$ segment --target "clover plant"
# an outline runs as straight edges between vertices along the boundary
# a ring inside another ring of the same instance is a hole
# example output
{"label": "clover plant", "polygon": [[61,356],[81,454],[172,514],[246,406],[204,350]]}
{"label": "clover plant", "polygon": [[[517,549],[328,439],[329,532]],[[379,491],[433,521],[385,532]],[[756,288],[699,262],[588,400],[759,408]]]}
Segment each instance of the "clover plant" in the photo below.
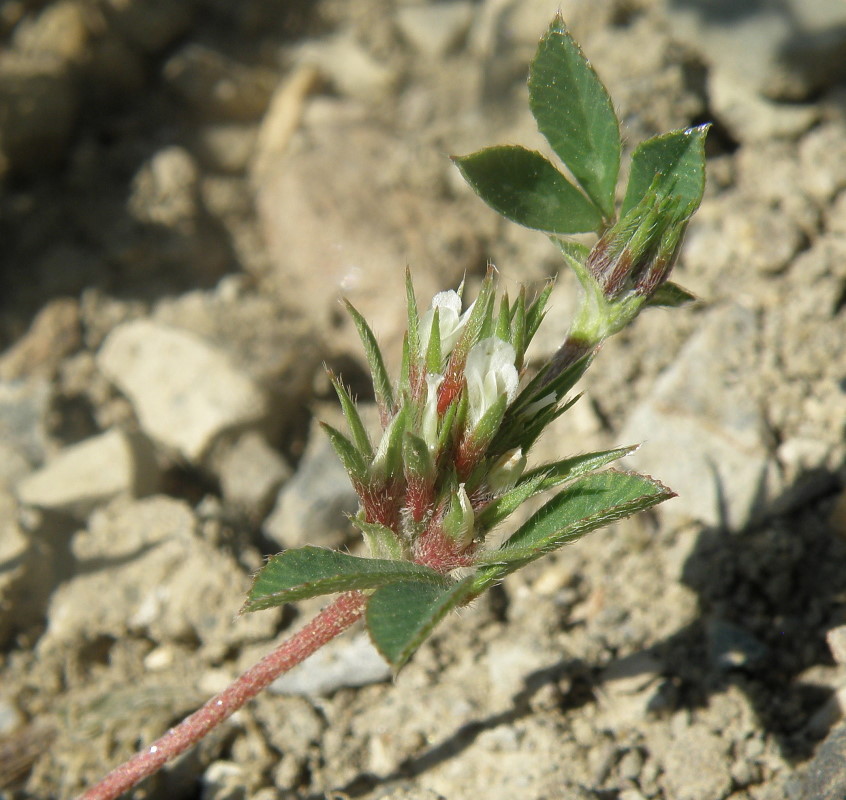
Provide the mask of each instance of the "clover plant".
{"label": "clover plant", "polygon": [[[398,380],[390,380],[377,340],[364,318],[347,304],[363,344],[381,420],[381,432],[372,439],[342,379],[330,374],[346,420],[346,432],[323,426],[360,499],[359,512],[350,519],[368,543],[369,558],[307,545],[275,555],[257,574],[243,610],[252,612],[319,595],[339,595],[314,619],[205,706],[84,795],[86,799],[115,797],[194,743],[282,673],[363,617],[373,643],[396,672],[450,612],[471,602],[514,571],[604,525],[653,506],[674,495],[652,477],[605,467],[634,450],[631,446],[578,455],[529,467],[530,449],[545,428],[573,404],[572,391],[604,339],[626,327],[646,305],[681,305],[692,296],[667,278],[677,258],[686,226],[703,195],[705,126],[672,132],[643,141],[634,150],[621,205],[617,203],[622,146],[618,119],[605,87],[557,15],[541,40],[529,76],[530,107],[542,133],[570,176],[542,154],[515,145],[491,147],[453,160],[469,184],[484,201],[506,218],[549,235],[582,285],[582,298],[566,339],[550,361],[531,374],[525,352],[543,321],[551,283],[531,299],[522,288],[514,298],[498,291],[495,271],[489,270],[471,303],[460,290],[439,292],[421,314],[410,276],[406,275],[407,328]],[[551,498],[497,546],[488,537],[530,498],[552,492]],[[592,232],[599,236],[592,249],[564,237]]]}

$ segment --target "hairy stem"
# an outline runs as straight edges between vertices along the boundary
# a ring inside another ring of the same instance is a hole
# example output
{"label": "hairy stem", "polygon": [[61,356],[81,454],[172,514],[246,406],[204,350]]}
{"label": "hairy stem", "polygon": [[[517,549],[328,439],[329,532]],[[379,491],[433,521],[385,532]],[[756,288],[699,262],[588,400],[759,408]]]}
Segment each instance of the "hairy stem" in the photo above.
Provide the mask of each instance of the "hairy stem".
{"label": "hairy stem", "polygon": [[195,744],[283,673],[294,667],[346,629],[362,616],[365,608],[365,596],[355,590],[341,595],[298,632],[248,670],[223,691],[152,744],[115,769],[99,782],[80,796],[78,800],[114,800],[148,776],[158,771],[163,765]]}

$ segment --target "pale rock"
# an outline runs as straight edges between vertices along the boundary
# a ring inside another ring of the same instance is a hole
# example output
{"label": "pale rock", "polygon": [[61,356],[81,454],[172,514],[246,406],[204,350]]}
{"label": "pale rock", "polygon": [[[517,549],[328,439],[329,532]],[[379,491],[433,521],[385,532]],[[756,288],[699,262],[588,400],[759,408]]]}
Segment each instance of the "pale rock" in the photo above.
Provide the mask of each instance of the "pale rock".
{"label": "pale rock", "polygon": [[242,765],[232,761],[218,760],[209,765],[203,774],[201,780],[201,800],[245,800],[247,796],[248,777]]}
{"label": "pale rock", "polygon": [[163,71],[165,80],[172,90],[204,118],[210,119],[247,121],[260,118],[265,111],[277,83],[277,76],[270,70],[260,67],[255,67],[236,61],[213,49],[197,43],[189,43],[172,55],[165,64]]}
{"label": "pale rock", "polygon": [[147,276],[153,269],[179,281],[177,276],[192,275],[192,284],[207,285],[222,274],[232,264],[225,237],[219,223],[204,208],[201,194],[200,171],[192,155],[184,147],[168,146],[159,150],[140,166],[132,180],[126,207],[129,219],[133,222],[118,241],[113,242],[113,255],[128,272]]}
{"label": "pale rock", "polygon": [[846,684],[836,689],[809,718],[805,726],[805,732],[814,739],[821,739],[841,720],[846,716]]}
{"label": "pale rock", "polygon": [[355,513],[358,507],[358,498],[343,467],[323,430],[315,422],[312,426],[307,447],[294,475],[285,483],[277,497],[275,507],[263,526],[264,534],[284,549],[309,544],[334,548],[341,546],[349,536],[351,527],[346,515]]}
{"label": "pale rock", "polygon": [[[155,322],[192,333],[225,355],[259,385],[266,388],[283,406],[302,405],[311,389],[315,371],[319,369],[325,350],[320,331],[313,329],[300,300],[296,305],[286,306],[266,293],[247,289],[235,274],[220,280],[214,291],[190,291],[173,298],[164,298],[154,307],[153,318]],[[278,411],[280,418],[289,410],[287,406]]]}
{"label": "pale rock", "polygon": [[84,518],[95,506],[121,495],[138,497],[151,493],[157,487],[159,475],[152,446],[144,436],[128,434],[118,430],[111,430],[63,449],[44,466],[21,480],[15,488],[21,503],[39,508],[61,511]]}
{"label": "pale rock", "polygon": [[79,303],[72,298],[59,298],[49,302],[38,312],[26,334],[0,356],[0,379],[11,380],[39,373],[49,377],[55,372],[62,360],[80,347],[82,343]]}
{"label": "pale rock", "polygon": [[32,471],[32,464],[20,448],[9,442],[0,440],[0,487],[6,487],[14,485]]}
{"label": "pale rock", "polygon": [[[361,350],[354,327],[338,301],[342,294],[366,317],[382,347],[389,370],[397,369],[406,323],[403,282],[404,265],[410,265],[421,308],[427,308],[435,293],[458,285],[465,270],[469,272],[478,262],[478,239],[471,221],[478,210],[476,201],[466,198],[468,210],[422,186],[414,187],[407,146],[370,123],[333,123],[309,131],[309,147],[293,148],[263,179],[256,198],[271,265],[266,281],[286,303],[303,304],[316,330],[334,335],[329,342],[337,354],[361,359]],[[438,220],[438,236],[428,236],[415,221]]]}
{"label": "pale rock", "polygon": [[174,228],[190,224],[198,215],[198,191],[199,171],[191,155],[182,147],[170,146],[159,151],[145,163],[134,177],[127,206],[131,215],[140,222]]}
{"label": "pale rock", "polygon": [[826,640],[833,657],[836,663],[842,666],[846,666],[846,625],[842,625],[829,630],[826,635]]}
{"label": "pale rock", "polygon": [[778,138],[796,138],[814,124],[819,114],[818,107],[811,105],[793,105],[777,104],[762,97],[732,73],[717,67],[709,71],[708,82],[709,96],[714,114],[738,142],[753,143]]}
{"label": "pale rock", "polygon": [[452,0],[448,2],[440,2],[429,5],[399,7],[396,13],[397,24],[404,37],[422,54],[431,58],[440,58],[445,56],[455,48],[467,33],[474,13],[474,3],[459,0]]}
{"label": "pale rock", "polygon": [[378,60],[366,50],[353,34],[344,32],[322,41],[309,42],[301,49],[300,58],[302,63],[316,67],[334,86],[343,95],[366,101],[382,98],[393,89],[397,76],[391,68]]}
{"label": "pale rock", "polygon": [[25,718],[15,704],[8,699],[4,698],[0,698],[0,736],[5,737],[11,735],[18,729],[23,727],[25,723]]}
{"label": "pale rock", "polygon": [[838,122],[824,122],[802,138],[799,144],[799,177],[803,190],[821,205],[830,204],[846,185],[846,137],[844,137],[842,124]]}
{"label": "pale rock", "polygon": [[107,338],[97,356],[98,368],[130,399],[143,429],[154,439],[176,450],[190,461],[198,461],[217,437],[234,428],[258,424],[268,412],[268,399],[260,387],[232,363],[225,353],[191,333],[149,320],[136,320],[119,325]]}
{"label": "pale rock", "polygon": [[677,800],[718,800],[728,795],[732,785],[731,764],[728,751],[729,743],[701,726],[675,726],[672,736],[660,756],[664,772],[661,780],[667,796]]}
{"label": "pale rock", "polygon": [[558,650],[550,648],[546,643],[537,641],[533,636],[524,634],[523,636],[510,636],[494,640],[490,643],[484,662],[487,673],[488,687],[486,705],[493,713],[504,711],[512,707],[516,695],[525,688],[527,675],[536,674],[544,670],[553,669],[561,662],[562,654]]}
{"label": "pale rock", "polygon": [[667,6],[668,20],[675,37],[702,54],[706,62],[731,72],[736,81],[745,83],[755,91],[775,99],[784,100],[805,99],[837,82],[844,75],[843,49],[846,39],[846,5],[828,0],[786,0],[778,3],[672,3]]}
{"label": "pale rock", "polygon": [[214,122],[199,128],[196,133],[197,148],[204,163],[214,170],[228,174],[238,174],[244,172],[254,155],[256,149],[257,131],[255,123],[229,122]]}
{"label": "pale rock", "polygon": [[261,434],[249,431],[232,443],[217,460],[216,470],[219,476],[222,493],[225,501],[259,519],[267,513],[280,486],[291,477],[293,471],[280,454],[270,446]]}
{"label": "pale rock", "polygon": [[354,688],[391,680],[391,668],[378,653],[366,633],[361,632],[350,638],[335,639],[310,657],[307,666],[284,674],[270,685],[269,691],[276,694],[300,695],[312,698],[324,697],[342,688]]}
{"label": "pale rock", "polygon": [[839,800],[846,795],[846,722],[833,729],[818,748],[815,755],[807,765],[802,784],[802,794],[797,796],[801,800]]}
{"label": "pale rock", "polygon": [[696,334],[684,346],[673,363],[656,381],[650,397],[633,408],[618,439],[628,442],[644,442],[642,447],[625,461],[636,469],[658,477],[680,495],[681,500],[661,505],[659,513],[701,520],[707,524],[743,528],[762,510],[761,503],[776,493],[776,469],[764,440],[765,423],[750,384],[756,359],[755,351],[758,329],[754,313],[736,305],[714,309]]}
{"label": "pale rock", "polygon": [[0,442],[6,451],[16,453],[12,457],[14,466],[4,463],[0,468],[0,480],[8,480],[19,476],[23,458],[29,464],[38,464],[45,458],[46,438],[45,420],[49,408],[51,389],[49,382],[41,377],[28,380],[0,380]]}
{"label": "pale rock", "polygon": [[82,4],[73,0],[61,0],[45,7],[37,16],[25,18],[14,30],[12,42],[15,49],[28,55],[54,59],[66,64],[78,64],[86,59],[90,46],[90,37],[88,19],[85,8]]}
{"label": "pale rock", "polygon": [[233,623],[233,616],[242,604],[249,585],[249,577],[229,553],[223,553],[198,535],[196,519],[186,503],[161,495],[137,501],[116,501],[92,514],[87,528],[76,533],[71,541],[72,554],[79,561],[79,571],[53,593],[47,615],[48,627],[38,646],[46,652],[82,639],[90,640],[100,636],[122,637],[129,630],[149,637],[163,646],[170,642],[199,641],[212,659],[219,658],[234,644],[272,636],[279,622],[276,611],[244,616]]}
{"label": "pale rock", "polygon": [[619,658],[610,663],[603,671],[600,676],[603,690],[609,697],[638,694],[651,686],[660,678],[664,665],[647,651],[639,651],[630,655]]}
{"label": "pale rock", "polygon": [[29,562],[30,542],[17,523],[17,506],[14,496],[5,490],[0,495],[0,643],[4,642],[16,618],[20,618],[18,606],[22,599],[22,587],[27,575],[33,565]]}

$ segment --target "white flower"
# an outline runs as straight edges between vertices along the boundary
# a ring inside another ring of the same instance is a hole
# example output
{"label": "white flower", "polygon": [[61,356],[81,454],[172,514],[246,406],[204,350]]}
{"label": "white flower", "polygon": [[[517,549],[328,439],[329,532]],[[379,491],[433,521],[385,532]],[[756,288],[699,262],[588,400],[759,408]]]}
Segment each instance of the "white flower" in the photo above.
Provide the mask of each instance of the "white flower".
{"label": "white flower", "polygon": [[438,437],[438,391],[444,379],[442,375],[431,373],[425,376],[427,387],[427,398],[424,406],[421,433],[431,452],[436,449]]}
{"label": "white flower", "polygon": [[519,376],[515,364],[516,355],[512,345],[496,337],[490,337],[480,341],[470,350],[465,367],[465,378],[467,383],[470,425],[474,427],[501,395],[505,394],[509,403],[515,398],[519,382]]}
{"label": "white flower", "polygon": [[427,351],[431,334],[435,309],[438,308],[438,317],[442,357],[446,358],[452,351],[468,320],[475,302],[461,315],[461,298],[453,289],[436,294],[432,301],[431,308],[424,313],[420,325],[420,333],[421,351],[424,355]]}

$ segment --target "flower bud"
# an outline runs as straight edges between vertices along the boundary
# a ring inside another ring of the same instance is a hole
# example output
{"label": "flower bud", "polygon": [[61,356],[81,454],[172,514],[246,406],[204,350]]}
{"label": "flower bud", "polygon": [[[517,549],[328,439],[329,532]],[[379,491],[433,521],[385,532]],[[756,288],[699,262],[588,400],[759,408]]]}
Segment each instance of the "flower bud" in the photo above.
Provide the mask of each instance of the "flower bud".
{"label": "flower bud", "polygon": [[587,269],[600,286],[605,297],[612,300],[632,291],[647,298],[666,280],[677,258],[686,225],[694,209],[672,195],[659,198],[653,192],[646,195],[631,211],[604,234],[592,249],[585,263]]}
{"label": "flower bud", "polygon": [[464,484],[460,484],[456,492],[452,494],[449,507],[444,516],[442,522],[443,533],[458,545],[459,549],[464,549],[473,542],[475,515]]}
{"label": "flower bud", "polygon": [[506,452],[493,464],[487,477],[487,482],[489,489],[496,493],[502,492],[514,486],[522,475],[527,463],[527,459],[522,449],[518,447]]}

